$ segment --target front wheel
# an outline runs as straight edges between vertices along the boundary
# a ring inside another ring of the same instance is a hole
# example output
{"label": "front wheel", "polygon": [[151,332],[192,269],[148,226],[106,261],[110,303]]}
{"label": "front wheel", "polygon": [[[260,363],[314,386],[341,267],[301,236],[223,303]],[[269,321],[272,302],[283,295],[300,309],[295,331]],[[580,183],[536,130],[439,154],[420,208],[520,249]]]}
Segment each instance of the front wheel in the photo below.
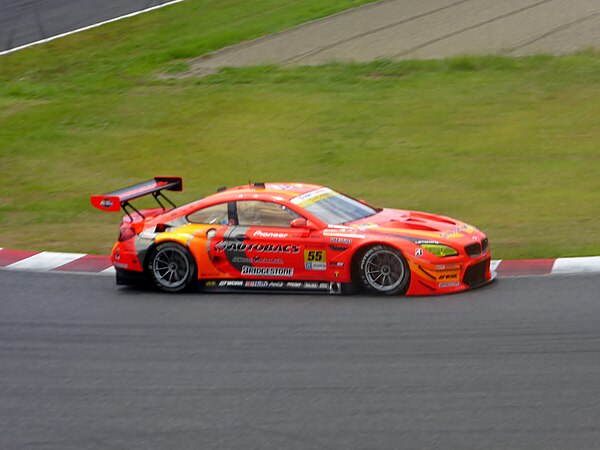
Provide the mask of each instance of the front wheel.
{"label": "front wheel", "polygon": [[183,247],[174,243],[164,243],[157,246],[153,251],[148,260],[148,271],[156,286],[160,289],[167,292],[179,292],[187,290],[192,286],[196,272],[196,266],[193,258],[189,252]]}
{"label": "front wheel", "polygon": [[381,245],[377,245],[370,248],[365,252],[360,261],[360,278],[363,285],[368,291],[379,294],[386,295],[394,295],[404,293],[407,289],[410,282],[410,270],[407,262],[401,252],[391,247]]}

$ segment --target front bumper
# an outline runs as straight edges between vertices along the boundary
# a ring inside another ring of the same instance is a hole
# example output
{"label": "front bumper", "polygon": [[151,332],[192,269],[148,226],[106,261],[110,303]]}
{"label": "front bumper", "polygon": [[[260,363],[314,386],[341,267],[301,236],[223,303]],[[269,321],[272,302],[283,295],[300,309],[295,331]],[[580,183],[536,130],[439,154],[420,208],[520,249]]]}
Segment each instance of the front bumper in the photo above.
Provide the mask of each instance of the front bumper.
{"label": "front bumper", "polygon": [[452,262],[447,261],[443,264],[429,263],[421,261],[410,261],[411,277],[411,282],[406,295],[419,296],[435,295],[460,292],[482,286],[490,282],[495,278],[495,274],[490,271],[491,257],[488,251],[487,253],[477,258],[452,258]]}

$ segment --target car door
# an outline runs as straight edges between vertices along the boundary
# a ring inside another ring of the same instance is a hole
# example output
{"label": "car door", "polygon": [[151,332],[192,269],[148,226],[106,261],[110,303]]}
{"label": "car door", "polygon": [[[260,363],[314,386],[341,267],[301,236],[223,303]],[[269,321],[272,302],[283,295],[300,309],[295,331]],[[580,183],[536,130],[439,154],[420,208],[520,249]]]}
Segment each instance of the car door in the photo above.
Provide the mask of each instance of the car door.
{"label": "car door", "polygon": [[245,279],[294,280],[325,280],[327,276],[327,260],[325,246],[321,231],[304,228],[292,228],[289,223],[300,215],[278,203],[260,200],[238,200],[236,204],[236,225],[228,227],[222,236],[215,236],[211,243],[211,253],[215,261],[220,261],[220,268],[233,276]]}

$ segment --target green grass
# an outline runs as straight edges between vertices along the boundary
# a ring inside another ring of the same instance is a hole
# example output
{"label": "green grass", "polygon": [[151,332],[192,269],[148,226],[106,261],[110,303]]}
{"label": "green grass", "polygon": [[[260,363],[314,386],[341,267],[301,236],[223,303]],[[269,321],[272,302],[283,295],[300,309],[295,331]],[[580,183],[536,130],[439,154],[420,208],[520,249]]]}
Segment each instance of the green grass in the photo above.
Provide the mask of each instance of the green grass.
{"label": "green grass", "polygon": [[[600,254],[600,54],[591,52],[556,58],[544,56],[518,59],[490,57],[417,62],[395,62],[282,69],[274,67],[230,69],[206,78],[166,79],[157,75],[185,70],[183,59],[323,13],[321,3],[338,8],[359,2],[303,2],[303,11],[292,12],[296,2],[263,2],[265,11],[249,18],[235,7],[258,8],[240,1],[216,2],[188,2],[109,27],[0,59],[0,247],[106,253],[114,240],[120,217],[92,209],[88,197],[158,175],[183,175],[186,191],[172,196],[179,204],[214,191],[217,186],[243,184],[249,180],[302,181],[326,184],[378,205],[443,213],[473,223],[490,235],[494,258],[528,258]],[[223,14],[203,15],[201,5],[223,3]],[[141,32],[129,39],[130,26]]]}

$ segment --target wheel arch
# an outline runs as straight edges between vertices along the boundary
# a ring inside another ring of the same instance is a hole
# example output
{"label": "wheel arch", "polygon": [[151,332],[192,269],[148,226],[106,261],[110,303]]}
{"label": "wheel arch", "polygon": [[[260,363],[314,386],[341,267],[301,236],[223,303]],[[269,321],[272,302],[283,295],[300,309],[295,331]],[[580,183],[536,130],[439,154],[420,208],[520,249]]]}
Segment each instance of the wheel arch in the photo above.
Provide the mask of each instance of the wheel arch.
{"label": "wheel arch", "polygon": [[356,273],[359,268],[360,260],[363,255],[372,247],[379,245],[384,246],[391,247],[401,252],[404,258],[409,261],[408,257],[405,250],[394,242],[387,241],[378,239],[363,242],[360,246],[355,249],[354,250],[350,258],[350,271],[351,281],[353,284],[356,280],[355,277]]}
{"label": "wheel arch", "polygon": [[149,246],[145,250],[145,254],[142,263],[142,267],[144,272],[146,272],[149,260],[148,259],[153,253],[156,248],[157,247],[162,244],[169,243],[177,244],[184,248],[193,256],[194,256],[186,242],[185,244],[181,241],[170,236],[163,239],[157,239]]}
{"label": "wheel arch", "polygon": [[353,288],[359,290],[366,290],[362,284],[360,270],[360,263],[363,256],[372,248],[378,246],[388,247],[398,251],[406,262],[406,269],[408,270],[410,279],[409,284],[406,288],[405,291],[409,289],[413,279],[412,274],[410,260],[411,260],[407,255],[406,249],[394,242],[378,239],[363,242],[359,247],[355,249],[350,259],[350,283]]}

